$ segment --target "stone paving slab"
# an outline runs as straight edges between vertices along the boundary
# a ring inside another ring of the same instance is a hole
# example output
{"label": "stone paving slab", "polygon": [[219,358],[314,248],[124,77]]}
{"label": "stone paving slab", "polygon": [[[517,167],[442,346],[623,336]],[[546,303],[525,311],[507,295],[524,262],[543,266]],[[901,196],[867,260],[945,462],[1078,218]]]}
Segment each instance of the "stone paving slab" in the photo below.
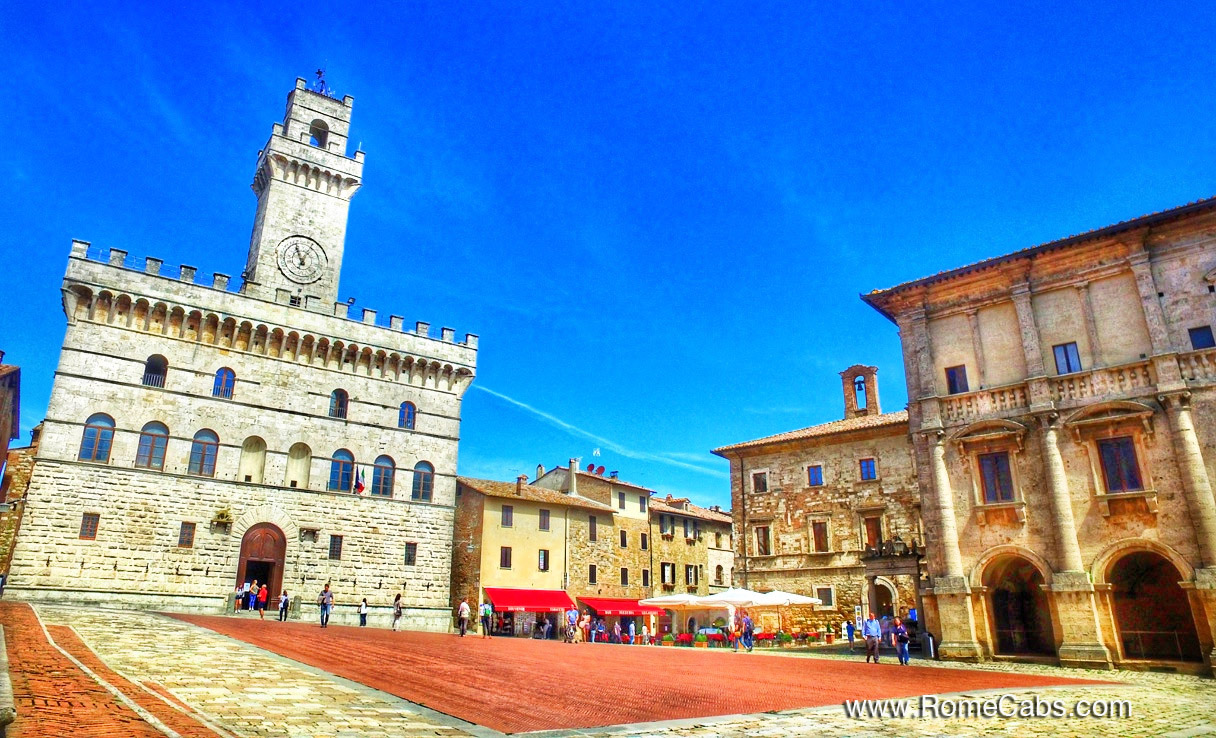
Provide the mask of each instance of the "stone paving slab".
{"label": "stone paving slab", "polygon": [[[502,734],[466,723],[211,632],[157,615],[125,611],[87,610],[40,606],[39,612],[47,624],[71,626],[103,662],[124,678],[159,688],[235,736],[489,736]],[[962,665],[945,662],[925,662],[930,669],[968,669],[1026,675],[1111,680],[1116,685],[1019,689],[1009,692],[1022,700],[1034,696],[1066,703],[1110,697],[1128,701],[1133,715],[1123,719],[1073,718],[1013,719],[979,718],[933,719],[856,719],[847,717],[839,706],[539,733],[535,736],[733,736],[737,735],[898,736],[1006,735],[1022,738],[1088,736],[1216,736],[1216,681],[1183,675],[1136,672],[1096,672],[1037,665],[1005,663]],[[669,650],[654,648],[647,656],[658,661],[671,656]],[[637,683],[615,686],[625,689],[647,689],[644,674]],[[796,659],[818,659],[818,655],[782,653]],[[724,659],[751,659],[755,656],[723,654]],[[624,646],[585,646],[608,649],[637,648]],[[859,664],[859,678],[864,679],[865,665]]]}

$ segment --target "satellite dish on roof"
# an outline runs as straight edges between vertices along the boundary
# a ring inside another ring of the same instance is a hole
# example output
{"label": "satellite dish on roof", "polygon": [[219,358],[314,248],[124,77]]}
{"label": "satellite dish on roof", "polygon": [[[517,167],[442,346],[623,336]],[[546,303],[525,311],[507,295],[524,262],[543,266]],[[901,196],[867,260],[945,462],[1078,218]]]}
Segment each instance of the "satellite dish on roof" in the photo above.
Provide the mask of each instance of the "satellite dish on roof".
{"label": "satellite dish on roof", "polygon": [[595,467],[594,463],[589,463],[586,468],[587,473],[593,473],[594,471],[594,467]]}
{"label": "satellite dish on roof", "polygon": [[605,467],[601,465],[596,468],[596,474],[600,476],[602,476],[605,470]]}

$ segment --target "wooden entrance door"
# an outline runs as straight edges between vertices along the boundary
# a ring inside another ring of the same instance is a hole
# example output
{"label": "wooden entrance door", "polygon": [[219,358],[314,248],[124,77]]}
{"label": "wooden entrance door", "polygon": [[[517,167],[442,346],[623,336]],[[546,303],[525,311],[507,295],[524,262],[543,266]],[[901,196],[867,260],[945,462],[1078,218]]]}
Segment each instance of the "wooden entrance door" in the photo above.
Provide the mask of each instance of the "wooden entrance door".
{"label": "wooden entrance door", "polygon": [[243,584],[255,572],[263,576],[269,590],[267,608],[272,609],[277,607],[277,600],[282,584],[284,564],[286,552],[286,537],[279,527],[269,523],[261,523],[250,527],[243,537],[240,554],[236,584]]}

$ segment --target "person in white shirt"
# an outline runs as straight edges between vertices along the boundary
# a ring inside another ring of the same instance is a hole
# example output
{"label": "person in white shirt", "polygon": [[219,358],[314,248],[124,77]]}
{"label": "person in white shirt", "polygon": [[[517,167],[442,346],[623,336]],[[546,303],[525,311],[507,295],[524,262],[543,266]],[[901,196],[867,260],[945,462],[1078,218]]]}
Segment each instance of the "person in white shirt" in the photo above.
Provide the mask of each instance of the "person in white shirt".
{"label": "person in white shirt", "polygon": [[367,599],[363,598],[359,608],[360,627],[366,626],[367,622],[367,617],[369,610]]}
{"label": "person in white shirt", "polygon": [[458,625],[460,637],[464,637],[467,631],[470,614],[470,607],[467,602],[467,598],[462,600],[458,607]]}

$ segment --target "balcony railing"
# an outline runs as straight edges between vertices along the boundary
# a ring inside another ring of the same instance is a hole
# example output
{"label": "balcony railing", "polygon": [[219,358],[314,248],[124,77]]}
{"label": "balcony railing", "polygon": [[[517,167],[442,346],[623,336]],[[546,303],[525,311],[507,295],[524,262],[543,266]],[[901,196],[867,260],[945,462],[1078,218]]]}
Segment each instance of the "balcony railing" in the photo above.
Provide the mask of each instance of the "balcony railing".
{"label": "balcony railing", "polygon": [[1001,414],[1011,411],[1023,410],[1028,407],[1027,392],[1025,383],[1010,385],[949,396],[941,398],[941,412],[944,421],[952,424],[984,416]]}
{"label": "balcony railing", "polygon": [[1183,378],[1189,381],[1216,380],[1216,348],[1210,348],[1186,353],[1179,355],[1179,364]]}
{"label": "balcony railing", "polygon": [[1129,394],[1133,394],[1154,386],[1155,382],[1149,363],[1145,361],[1115,367],[1103,368],[1053,378],[1050,383],[1052,399],[1057,402],[1064,402]]}

